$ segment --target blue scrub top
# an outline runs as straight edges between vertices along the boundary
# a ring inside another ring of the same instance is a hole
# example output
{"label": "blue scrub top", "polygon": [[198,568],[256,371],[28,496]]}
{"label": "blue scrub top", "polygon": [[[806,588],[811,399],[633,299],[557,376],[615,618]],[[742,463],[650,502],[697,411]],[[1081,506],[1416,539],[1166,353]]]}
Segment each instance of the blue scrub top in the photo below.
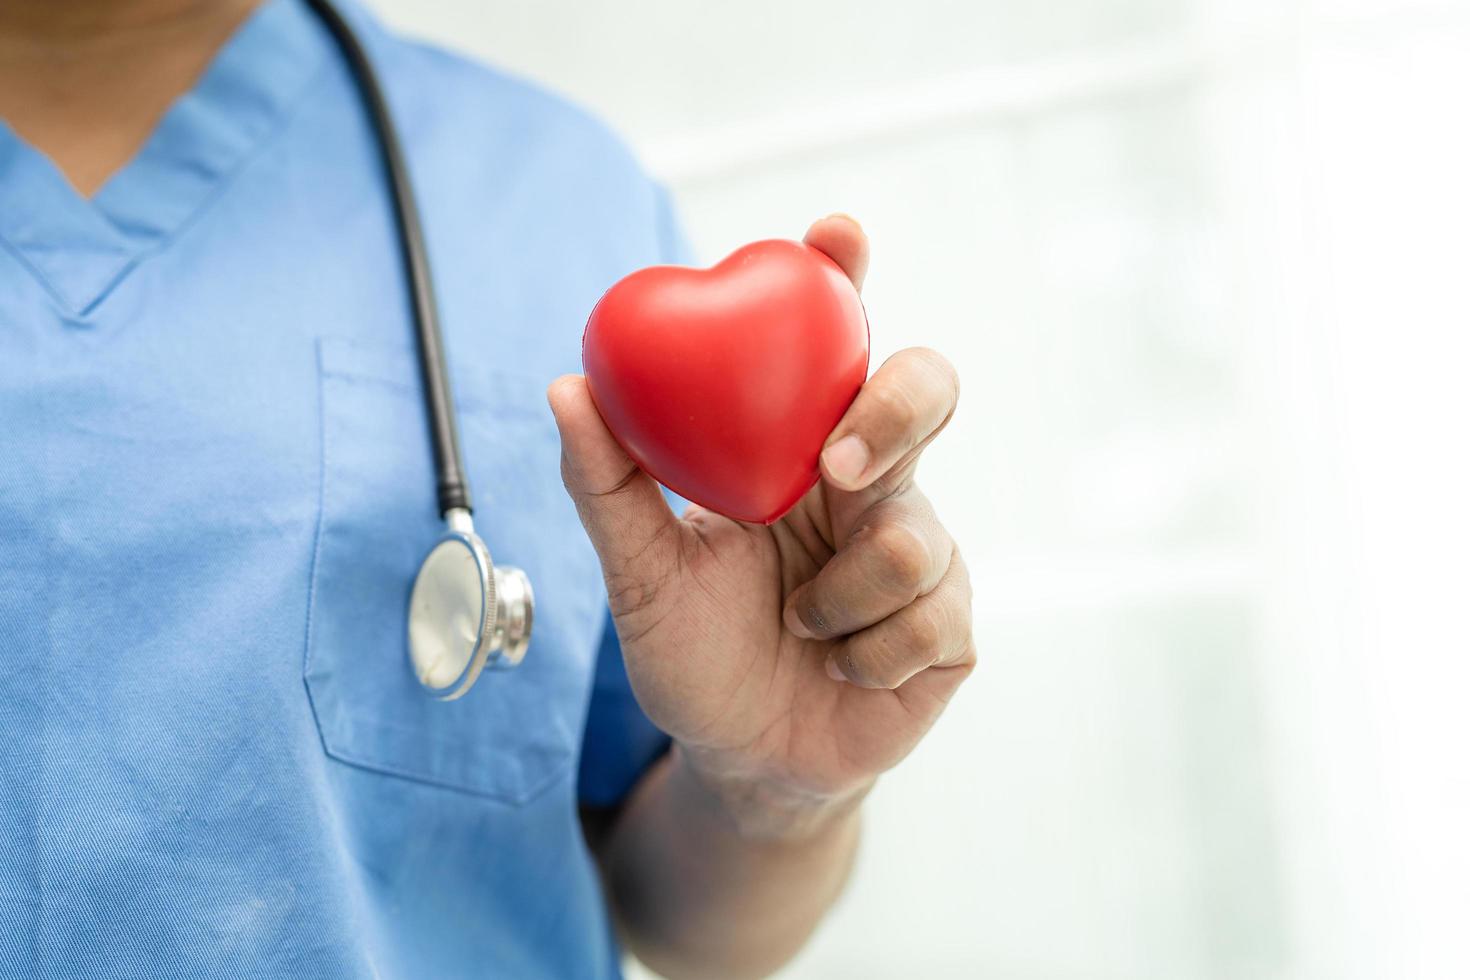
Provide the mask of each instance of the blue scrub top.
{"label": "blue scrub top", "polygon": [[496,559],[526,569],[539,594],[534,645],[519,670],[487,675],[463,700],[443,705],[421,694],[406,661],[405,610],[416,565],[441,531],[401,260],[375,141],[339,51],[300,0],[272,0],[252,16],[131,162],[88,202],[45,159],[0,125],[0,976],[615,977],[618,951],[577,817],[578,803],[614,806],[666,745],[634,703],[610,629],[598,565],[559,480],[559,444],[543,391],[554,375],[578,369],[580,328],[602,289],[635,267],[682,257],[666,198],[611,135],[581,112],[526,84],[386,33],[358,8],[348,8],[382,76],[407,148],[429,239],[479,527]]}

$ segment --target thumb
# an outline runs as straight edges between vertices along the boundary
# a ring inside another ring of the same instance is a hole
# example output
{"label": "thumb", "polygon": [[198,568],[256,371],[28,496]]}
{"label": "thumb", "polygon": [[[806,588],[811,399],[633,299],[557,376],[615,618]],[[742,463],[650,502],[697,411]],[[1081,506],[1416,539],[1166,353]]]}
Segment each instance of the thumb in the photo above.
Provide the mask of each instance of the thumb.
{"label": "thumb", "polygon": [[804,238],[805,243],[823,252],[841,267],[858,290],[862,289],[869,265],[869,240],[857,220],[846,214],[835,213],[812,224]]}
{"label": "thumb", "polygon": [[602,561],[605,576],[639,574],[638,566],[655,567],[660,549],[655,544],[661,537],[670,547],[675,539],[662,534],[677,520],[655,481],[640,469],[613,438],[594,405],[584,377],[566,374],[553,382],[546,393],[562,440],[562,479],[592,543]]}

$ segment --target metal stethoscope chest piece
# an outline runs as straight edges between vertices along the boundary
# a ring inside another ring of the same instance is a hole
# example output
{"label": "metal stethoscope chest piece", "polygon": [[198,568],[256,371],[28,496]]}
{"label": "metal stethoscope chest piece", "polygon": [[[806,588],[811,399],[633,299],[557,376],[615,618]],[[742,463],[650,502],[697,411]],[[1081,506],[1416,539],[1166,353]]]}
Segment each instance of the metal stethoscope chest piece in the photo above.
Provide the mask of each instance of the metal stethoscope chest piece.
{"label": "metal stethoscope chest piece", "polygon": [[533,618],[534,599],[528,577],[519,568],[495,567],[485,543],[474,531],[470,512],[455,509],[447,515],[449,531],[432,549],[419,570],[410,599],[408,627],[411,663],[417,678],[427,691],[449,701],[467,692],[484,668],[510,668],[520,663],[529,644]]}
{"label": "metal stethoscope chest piece", "polygon": [[390,189],[415,322],[421,373],[436,465],[439,510],[448,529],[424,560],[410,593],[407,636],[410,664],[425,692],[448,701],[466,694],[485,668],[513,667],[521,662],[529,646],[535,602],[528,577],[519,568],[495,567],[485,542],[474,532],[470,494],[459,444],[454,403],[450,387],[426,247],[405,162],[389,109],[369,59],[350,26],[328,0],[307,0],[338,43],[355,78],[375,130]]}

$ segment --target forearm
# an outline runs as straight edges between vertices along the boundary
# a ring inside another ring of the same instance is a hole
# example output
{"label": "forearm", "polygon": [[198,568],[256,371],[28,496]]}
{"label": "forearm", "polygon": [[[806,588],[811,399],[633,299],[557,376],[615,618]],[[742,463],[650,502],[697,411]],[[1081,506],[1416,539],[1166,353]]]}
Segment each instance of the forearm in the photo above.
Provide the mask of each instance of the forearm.
{"label": "forearm", "polygon": [[711,783],[692,769],[687,756],[675,749],[641,780],[601,850],[613,911],[625,943],[647,965],[671,978],[765,976],[786,961],[800,948],[840,892],[850,870],[859,835],[860,792],[832,801],[796,801]]}

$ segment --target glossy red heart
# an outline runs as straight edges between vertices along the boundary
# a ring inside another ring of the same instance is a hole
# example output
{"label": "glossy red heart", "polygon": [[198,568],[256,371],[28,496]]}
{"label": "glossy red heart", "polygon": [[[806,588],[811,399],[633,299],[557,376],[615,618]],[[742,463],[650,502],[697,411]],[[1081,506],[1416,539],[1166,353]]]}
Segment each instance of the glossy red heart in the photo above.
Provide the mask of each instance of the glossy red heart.
{"label": "glossy red heart", "polygon": [[855,288],[839,266],[821,251],[794,241],[768,240],[744,246],[709,270],[669,266],[648,267],[623,278],[607,291],[589,316],[583,343],[583,364],[591,396],[614,438],[647,473],[684,498],[737,520],[770,524],[787,512],[817,481],[820,449],[866,379],[870,344],[866,316]]}

